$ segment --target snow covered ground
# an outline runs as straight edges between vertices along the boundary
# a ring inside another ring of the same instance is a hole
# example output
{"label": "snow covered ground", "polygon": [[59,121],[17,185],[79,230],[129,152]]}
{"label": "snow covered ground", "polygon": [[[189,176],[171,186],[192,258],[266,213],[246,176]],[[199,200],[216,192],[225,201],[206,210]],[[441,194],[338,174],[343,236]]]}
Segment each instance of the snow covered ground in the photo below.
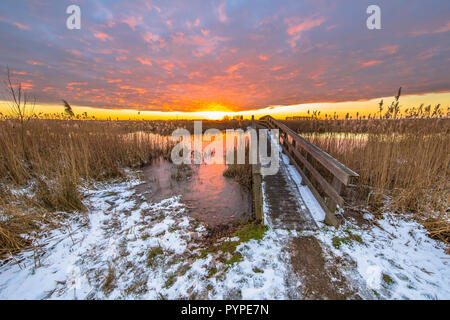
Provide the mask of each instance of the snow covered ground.
{"label": "snow covered ground", "polygon": [[356,262],[358,272],[365,279],[367,286],[371,289],[377,298],[386,299],[450,299],[450,255],[446,254],[444,244],[429,238],[423,226],[411,219],[403,219],[391,214],[385,214],[383,219],[377,219],[377,225],[373,225],[369,228],[360,228],[351,223],[344,224],[337,231],[330,228],[322,228],[316,237],[324,243],[336,256]]}
{"label": "snow covered ground", "polygon": [[[39,251],[24,251],[0,267],[0,299],[268,299],[301,299],[302,282],[293,270],[288,249],[292,239],[305,235],[290,231],[269,229],[260,240],[241,241],[235,250],[240,256],[233,264],[223,261],[232,258],[230,253],[219,251],[205,252],[206,228],[189,216],[180,196],[174,195],[157,203],[148,203],[143,194],[138,194],[135,187],[143,181],[130,174],[129,181],[99,184],[94,188],[83,190],[86,196],[85,203],[89,209],[85,216],[75,214],[73,219],[41,240],[43,245]],[[362,228],[349,221],[336,230],[321,223],[323,212],[306,187],[300,185],[301,177],[282,155],[292,178],[298,185],[306,203],[321,228],[307,233],[319,241],[326,259],[330,261],[343,261],[338,268],[351,283],[364,281],[372,299],[450,299],[450,277],[449,258],[442,243],[429,238],[421,225],[411,219],[386,214],[383,218]],[[239,239],[219,239],[218,247]],[[374,219],[368,214],[367,219]]]}
{"label": "snow covered ground", "polygon": [[[177,299],[181,298],[212,299],[281,299],[296,296],[290,286],[299,284],[290,276],[287,253],[283,251],[290,234],[280,230],[269,230],[261,240],[252,240],[238,245],[236,249],[242,256],[242,260],[228,266],[217,257],[222,253],[211,253],[201,256],[202,245],[205,229],[200,223],[188,216],[179,196],[174,196],[157,203],[147,203],[144,196],[135,193],[135,186],[142,182],[137,179],[125,182],[99,184],[95,190],[85,190],[86,204],[90,209],[85,219],[75,219],[65,227],[55,230],[46,239],[37,259],[34,251],[24,251],[0,268],[0,299]],[[222,239],[223,242],[237,239]]]}
{"label": "snow covered ground", "polygon": [[374,299],[450,299],[450,256],[446,252],[446,246],[441,242],[429,238],[424,227],[410,216],[401,216],[388,213],[384,214],[383,219],[379,219],[375,222],[370,214],[363,215],[368,220],[368,226],[359,228],[355,222],[349,221],[340,226],[338,230],[326,226],[322,223],[325,214],[307,186],[301,186],[302,178],[293,165],[289,165],[289,158],[280,152],[280,161],[284,162],[291,178],[297,185],[304,200],[321,229],[317,232],[312,233],[320,242],[324,252],[331,252],[330,258],[341,257],[351,263],[356,264],[358,275],[352,270],[344,270],[344,274],[350,280],[362,277],[368,288],[372,290]]}

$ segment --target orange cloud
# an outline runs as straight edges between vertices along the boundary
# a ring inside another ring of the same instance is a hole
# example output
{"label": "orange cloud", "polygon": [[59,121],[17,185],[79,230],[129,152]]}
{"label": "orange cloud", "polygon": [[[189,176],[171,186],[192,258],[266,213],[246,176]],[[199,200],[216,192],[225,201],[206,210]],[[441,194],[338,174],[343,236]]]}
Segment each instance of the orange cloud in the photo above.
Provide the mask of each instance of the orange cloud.
{"label": "orange cloud", "polygon": [[141,63],[141,64],[145,65],[152,66],[152,62],[150,60],[145,58],[146,59],[142,58],[139,57],[135,59]]}
{"label": "orange cloud", "polygon": [[81,86],[83,86],[88,84],[88,82],[70,82],[69,84],[68,82],[66,87]]}
{"label": "orange cloud", "polygon": [[367,67],[377,65],[382,63],[384,61],[378,60],[370,60],[372,61],[363,62],[360,64],[364,67]]}
{"label": "orange cloud", "polygon": [[31,60],[27,60],[26,62],[31,65],[37,65],[41,66],[45,64],[42,63],[37,61]]}
{"label": "orange cloud", "polygon": [[[126,90],[130,90],[138,92],[139,94],[143,94],[147,93],[147,90],[142,88],[137,88],[126,85],[119,85],[118,87],[121,89]],[[118,94],[120,95],[120,93],[115,93]]]}
{"label": "orange cloud", "polygon": [[46,92],[57,89],[53,87],[46,87],[41,90],[44,92]]}
{"label": "orange cloud", "polygon": [[245,64],[241,62],[242,63],[239,63],[235,65],[229,67],[226,72],[230,74],[240,69],[245,66]]}
{"label": "orange cloud", "polygon": [[258,58],[263,61],[266,61],[270,58],[268,56],[260,55],[259,54]]}

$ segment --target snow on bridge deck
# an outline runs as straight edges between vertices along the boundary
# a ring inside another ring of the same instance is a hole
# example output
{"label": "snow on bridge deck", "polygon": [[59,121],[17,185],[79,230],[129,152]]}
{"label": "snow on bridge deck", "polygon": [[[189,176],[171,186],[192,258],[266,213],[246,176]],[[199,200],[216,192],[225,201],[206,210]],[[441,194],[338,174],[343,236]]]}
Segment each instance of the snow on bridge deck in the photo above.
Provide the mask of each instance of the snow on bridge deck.
{"label": "snow on bridge deck", "polygon": [[[289,165],[289,161],[286,155],[282,154],[282,151],[280,147],[279,164],[279,169],[276,175],[263,175],[263,192],[265,211],[265,218],[269,221],[273,228],[280,229],[301,231],[318,229],[315,219],[322,220],[325,214],[316,201],[307,186],[300,186],[301,177],[293,166]],[[310,208],[315,211],[313,218]],[[305,203],[304,196],[308,198]],[[270,148],[270,142],[267,147]]]}

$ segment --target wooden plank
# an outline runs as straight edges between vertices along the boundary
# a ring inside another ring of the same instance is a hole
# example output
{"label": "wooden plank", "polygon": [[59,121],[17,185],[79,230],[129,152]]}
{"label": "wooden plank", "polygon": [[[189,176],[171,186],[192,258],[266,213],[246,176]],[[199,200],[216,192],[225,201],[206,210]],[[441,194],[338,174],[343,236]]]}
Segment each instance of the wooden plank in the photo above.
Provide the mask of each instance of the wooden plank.
{"label": "wooden plank", "polygon": [[[252,173],[252,180],[253,202],[253,207],[256,221],[261,224],[264,224],[263,209],[262,181],[261,170],[261,166],[259,156],[257,153],[257,163],[251,165]],[[256,124],[253,114],[252,117],[252,128],[256,130]]]}
{"label": "wooden plank", "polygon": [[262,179],[260,171],[260,164],[252,164],[252,182],[253,202],[254,212],[256,221],[261,224],[264,224],[263,211],[263,207],[262,184]]}

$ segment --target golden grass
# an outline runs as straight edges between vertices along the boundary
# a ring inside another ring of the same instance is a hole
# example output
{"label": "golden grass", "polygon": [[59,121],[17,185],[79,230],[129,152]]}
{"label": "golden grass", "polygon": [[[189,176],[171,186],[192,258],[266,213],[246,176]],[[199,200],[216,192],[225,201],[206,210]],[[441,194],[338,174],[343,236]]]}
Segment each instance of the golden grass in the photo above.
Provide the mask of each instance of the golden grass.
{"label": "golden grass", "polygon": [[357,190],[357,203],[364,205],[376,213],[388,210],[399,213],[413,213],[428,229],[431,235],[447,242],[450,240],[449,219],[449,163],[450,119],[416,119],[324,120],[317,120],[284,121],[285,124],[316,145],[327,152],[353,170],[360,174]]}
{"label": "golden grass", "polygon": [[[0,205],[2,209],[2,219],[0,223],[0,247],[2,252],[10,252],[28,245],[29,241],[25,241],[21,235],[29,233],[40,225],[49,222],[46,217],[53,221],[57,212],[84,212],[84,207],[79,186],[90,181],[124,177],[124,168],[142,166],[161,156],[168,157],[173,143],[166,137],[147,133],[159,130],[162,123],[144,123],[137,127],[145,133],[136,132],[136,128],[125,122],[96,121],[54,120],[31,119],[23,124],[15,119],[2,119],[0,123]],[[30,190],[21,194],[12,194],[7,187],[19,190],[27,186]],[[22,131],[26,132],[22,140]]]}
{"label": "golden grass", "polygon": [[[0,253],[10,253],[30,245],[21,235],[28,234],[42,226],[57,222],[62,212],[81,212],[85,211],[79,186],[93,181],[104,180],[124,177],[124,168],[136,168],[149,164],[155,159],[162,157],[169,159],[171,150],[174,144],[169,135],[177,128],[181,127],[193,131],[193,121],[112,121],[61,119],[41,119],[29,116],[23,121],[17,118],[4,117],[0,119],[0,204],[2,215],[0,222]],[[203,121],[203,130],[210,128],[242,128],[247,126],[249,122],[243,121]],[[7,187],[20,190],[27,186],[28,191],[20,194],[12,194]]]}

